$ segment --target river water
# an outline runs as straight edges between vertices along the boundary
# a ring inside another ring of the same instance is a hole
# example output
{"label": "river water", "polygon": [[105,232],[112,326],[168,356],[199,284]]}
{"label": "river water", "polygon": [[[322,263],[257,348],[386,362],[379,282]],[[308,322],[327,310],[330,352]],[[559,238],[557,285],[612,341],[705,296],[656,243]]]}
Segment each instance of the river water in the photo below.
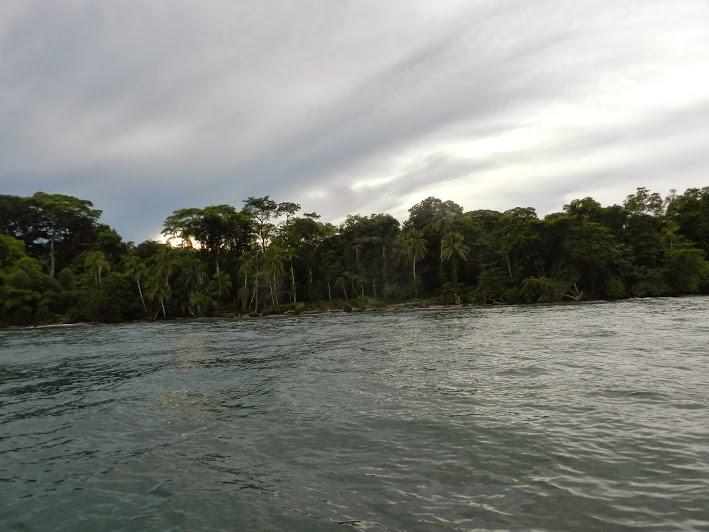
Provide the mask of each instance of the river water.
{"label": "river water", "polygon": [[374,530],[565,529],[709,529],[709,297],[572,305],[477,308],[279,318],[237,321],[212,320],[62,327],[0,331],[0,530],[338,530],[344,527]]}

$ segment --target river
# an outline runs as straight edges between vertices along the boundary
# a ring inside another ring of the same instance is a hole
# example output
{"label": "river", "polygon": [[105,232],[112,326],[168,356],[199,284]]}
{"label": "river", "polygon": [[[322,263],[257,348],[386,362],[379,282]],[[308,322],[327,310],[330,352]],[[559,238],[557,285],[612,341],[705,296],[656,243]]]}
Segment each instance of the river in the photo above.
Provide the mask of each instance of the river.
{"label": "river", "polygon": [[570,529],[709,529],[709,297],[635,300],[607,303],[380,312],[243,320],[204,320],[0,330],[0,530],[339,530],[345,527],[362,530]]}

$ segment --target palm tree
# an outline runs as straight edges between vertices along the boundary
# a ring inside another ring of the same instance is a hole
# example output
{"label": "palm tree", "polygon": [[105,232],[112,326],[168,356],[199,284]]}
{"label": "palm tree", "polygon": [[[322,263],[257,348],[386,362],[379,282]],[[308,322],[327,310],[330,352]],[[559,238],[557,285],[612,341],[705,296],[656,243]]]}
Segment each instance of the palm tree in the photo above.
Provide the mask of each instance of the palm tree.
{"label": "palm tree", "polygon": [[93,272],[94,282],[100,288],[102,284],[102,272],[110,270],[110,264],[106,258],[105,254],[101,251],[89,251],[84,258],[84,265],[86,269]]}
{"label": "palm tree", "polygon": [[412,229],[402,234],[400,240],[404,251],[410,260],[412,260],[412,271],[413,279],[414,297],[417,297],[417,289],[416,266],[417,261],[424,258],[427,250],[426,241],[423,237],[421,232],[415,229]]}
{"label": "palm tree", "polygon": [[186,274],[185,287],[188,292],[202,292],[205,286],[207,277],[207,269],[204,263],[197,259],[194,258],[185,265],[184,270]]}
{"label": "palm tree", "polygon": [[441,208],[435,212],[431,225],[436,232],[441,235],[440,247],[441,251],[441,257],[443,254],[443,249],[445,237],[449,233],[453,219],[452,215],[445,209]]}
{"label": "palm tree", "polygon": [[[243,276],[244,280],[243,286],[239,291],[239,298],[242,310],[245,311],[250,305],[251,301],[255,295],[255,291],[249,291],[248,284],[249,276],[252,275],[257,279],[257,271],[258,251],[254,250],[243,254],[240,259],[239,274]],[[253,296],[250,301],[249,296]]]}
{"label": "palm tree", "polygon": [[166,316],[165,301],[169,300],[171,293],[169,285],[167,282],[167,278],[163,278],[161,271],[157,266],[148,278],[147,283],[148,296],[151,301],[158,300],[160,304],[164,319]]}
{"label": "palm tree", "polygon": [[451,272],[454,284],[457,284],[458,264],[459,260],[464,262],[467,260],[470,249],[464,242],[464,238],[462,234],[455,232],[448,232],[445,236],[441,244],[441,256],[442,262],[446,262],[451,261]]}
{"label": "palm tree", "polygon": [[346,304],[348,304],[347,284],[347,279],[346,274],[342,276],[338,276],[335,282],[335,286],[338,288],[341,288],[344,294]]}
{"label": "palm tree", "polygon": [[142,306],[146,313],[147,309],[144,298],[141,283],[141,279],[145,271],[145,267],[138,256],[134,255],[128,255],[125,260],[125,272],[134,278],[137,285],[138,290]]}
{"label": "palm tree", "polygon": [[214,302],[205,292],[201,291],[191,291],[188,296],[188,306],[187,308],[191,315],[196,316],[203,316],[203,310],[209,306],[211,306]]}
{"label": "palm tree", "polygon": [[291,278],[291,303],[297,303],[297,299],[296,284],[293,263],[294,258],[297,258],[295,247],[291,245],[286,247],[286,255],[289,261],[290,270]]}
{"label": "palm tree", "polygon": [[169,280],[175,266],[175,260],[173,255],[172,248],[165,246],[155,256],[154,260],[155,268],[155,272],[158,278],[162,280],[168,289],[170,289]]}
{"label": "palm tree", "polygon": [[263,271],[268,281],[274,308],[278,306],[278,288],[280,285],[280,280],[285,271],[283,263],[283,256],[280,248],[274,244],[271,244],[267,249],[264,255]]}
{"label": "palm tree", "polygon": [[229,295],[232,285],[230,277],[225,271],[220,271],[215,273],[210,284],[210,291],[215,296],[218,301],[222,301]]}
{"label": "palm tree", "polygon": [[168,246],[164,246],[154,257],[154,264],[150,271],[150,274],[146,283],[148,291],[148,296],[151,301],[158,300],[160,304],[164,319],[166,315],[165,301],[170,299],[172,292],[169,280],[175,267],[175,258],[172,248]]}

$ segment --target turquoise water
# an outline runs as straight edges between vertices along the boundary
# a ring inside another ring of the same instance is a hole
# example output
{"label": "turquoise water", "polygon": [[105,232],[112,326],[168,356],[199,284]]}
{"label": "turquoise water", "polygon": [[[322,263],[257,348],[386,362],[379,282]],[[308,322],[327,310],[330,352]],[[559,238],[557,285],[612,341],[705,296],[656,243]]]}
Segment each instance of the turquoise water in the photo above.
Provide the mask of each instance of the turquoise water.
{"label": "turquoise water", "polygon": [[552,529],[709,529],[709,298],[677,298],[578,305],[478,308],[263,319],[248,321],[184,321],[0,331],[0,530],[339,530],[343,527],[374,530]]}

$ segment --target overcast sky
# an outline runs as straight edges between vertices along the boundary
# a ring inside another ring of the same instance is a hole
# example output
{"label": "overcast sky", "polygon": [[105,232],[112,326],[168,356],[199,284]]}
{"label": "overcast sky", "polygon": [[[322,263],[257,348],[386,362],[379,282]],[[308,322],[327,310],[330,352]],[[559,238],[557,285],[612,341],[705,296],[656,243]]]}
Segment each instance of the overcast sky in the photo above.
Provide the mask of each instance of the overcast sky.
{"label": "overcast sky", "polygon": [[162,1],[1,0],[0,5],[0,193],[28,195],[38,190],[70,194],[92,200],[104,213],[103,219],[129,239],[139,241],[156,236],[165,217],[178,208],[224,203],[240,206],[245,197],[269,194],[275,199],[295,201],[335,222],[349,213],[389,212],[404,220],[409,206],[430,195],[456,201],[468,209],[534,206],[541,215],[557,209],[573,198],[592,195],[605,203],[619,202],[637,186],[647,186],[664,194],[670,189],[709,185],[709,0],[569,1],[338,0]]}

